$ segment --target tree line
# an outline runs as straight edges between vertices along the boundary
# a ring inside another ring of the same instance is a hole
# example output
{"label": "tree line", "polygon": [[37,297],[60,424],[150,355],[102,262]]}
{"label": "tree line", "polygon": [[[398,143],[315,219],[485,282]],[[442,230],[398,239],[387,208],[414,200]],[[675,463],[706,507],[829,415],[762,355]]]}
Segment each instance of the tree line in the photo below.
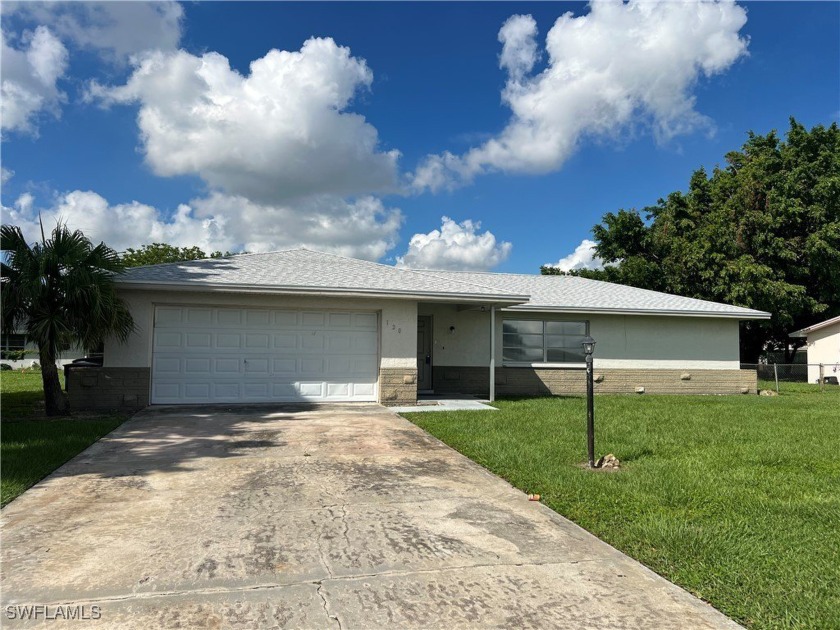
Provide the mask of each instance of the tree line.
{"label": "tree line", "polygon": [[[764,350],[785,350],[785,362],[791,362],[802,341],[787,337],[791,332],[840,314],[840,129],[837,124],[815,126],[809,130],[792,118],[784,140],[774,131],[762,136],[751,132],[741,149],[725,154],[725,165],[714,168],[710,175],[703,167],[692,173],[686,192],[674,191],[650,207],[608,212],[593,229],[596,255],[605,262],[602,269],[572,271],[578,276],[767,311],[773,315],[769,321],[743,321],[741,331],[741,361],[754,363]],[[542,274],[564,273],[553,267],[541,267]]]}

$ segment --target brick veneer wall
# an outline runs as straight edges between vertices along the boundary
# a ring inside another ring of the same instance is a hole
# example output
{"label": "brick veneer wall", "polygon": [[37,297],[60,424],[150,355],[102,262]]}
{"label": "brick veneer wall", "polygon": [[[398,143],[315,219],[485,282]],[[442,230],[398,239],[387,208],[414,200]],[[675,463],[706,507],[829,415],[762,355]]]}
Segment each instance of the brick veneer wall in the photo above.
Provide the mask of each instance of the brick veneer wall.
{"label": "brick veneer wall", "polygon": [[149,393],[151,372],[150,368],[104,368],[90,367],[88,368],[74,368],[69,371],[66,388],[71,409],[75,410],[94,409],[140,409],[149,405]]}
{"label": "brick veneer wall", "polygon": [[[734,394],[757,393],[756,371],[735,369],[729,370],[617,369],[598,369],[596,362],[595,377],[595,393],[638,393],[637,388],[644,388],[644,393],[657,394]],[[580,369],[496,368],[496,395],[535,395],[584,394],[586,390],[585,371]],[[472,367],[439,367],[434,367],[433,378],[435,393],[461,393],[487,396],[489,391],[488,368]]]}
{"label": "brick veneer wall", "polygon": [[379,376],[380,403],[388,406],[417,404],[417,368],[381,368]]}

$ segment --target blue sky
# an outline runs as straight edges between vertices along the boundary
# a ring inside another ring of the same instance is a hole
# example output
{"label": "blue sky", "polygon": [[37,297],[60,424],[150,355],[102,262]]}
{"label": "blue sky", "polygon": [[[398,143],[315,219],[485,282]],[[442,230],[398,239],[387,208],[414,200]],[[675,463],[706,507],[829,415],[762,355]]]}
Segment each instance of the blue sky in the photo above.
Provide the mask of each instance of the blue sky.
{"label": "blue sky", "polygon": [[[605,212],[654,204],[658,197],[685,187],[694,168],[721,164],[725,153],[742,145],[748,131],[785,130],[791,114],[807,126],[834,123],[840,114],[840,4],[832,2],[675,3],[599,6],[576,3],[204,3],[25,5],[3,7],[3,219],[34,234],[38,210],[50,221],[58,217],[119,249],[159,240],[206,248],[256,251],[302,245],[403,265],[530,272],[571,255],[565,266],[598,264],[582,241]],[[251,76],[250,64],[262,58],[262,70]]]}

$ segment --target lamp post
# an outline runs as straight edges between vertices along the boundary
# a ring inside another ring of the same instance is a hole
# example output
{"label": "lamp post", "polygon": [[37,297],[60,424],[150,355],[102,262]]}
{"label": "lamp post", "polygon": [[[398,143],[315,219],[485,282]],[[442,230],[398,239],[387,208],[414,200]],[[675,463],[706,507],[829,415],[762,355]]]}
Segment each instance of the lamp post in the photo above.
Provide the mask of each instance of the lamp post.
{"label": "lamp post", "polygon": [[586,364],[587,386],[587,439],[588,459],[589,467],[594,469],[595,465],[594,430],[594,389],[593,358],[594,348],[596,343],[594,339],[587,335],[582,341]]}

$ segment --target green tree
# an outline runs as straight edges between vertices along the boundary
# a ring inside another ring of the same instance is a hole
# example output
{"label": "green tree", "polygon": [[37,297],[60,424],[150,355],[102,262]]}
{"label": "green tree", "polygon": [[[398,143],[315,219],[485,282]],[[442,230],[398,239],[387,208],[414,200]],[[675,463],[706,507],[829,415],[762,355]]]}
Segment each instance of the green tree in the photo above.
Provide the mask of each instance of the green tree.
{"label": "green tree", "polygon": [[[580,270],[577,275],[772,312],[772,320],[743,322],[741,334],[741,359],[754,363],[764,348],[785,349],[787,361],[792,361],[796,346],[789,350],[789,332],[840,313],[840,129],[836,123],[827,127],[818,125],[809,130],[792,119],[784,141],[774,131],[762,136],[751,132],[741,150],[726,154],[726,166],[715,168],[710,177],[702,167],[692,175],[687,192],[673,192],[652,207],[607,213],[593,229],[597,255],[609,264],[602,270]],[[542,273],[558,273],[557,269],[543,268]]]}
{"label": "green tree", "polygon": [[[153,243],[142,246],[138,249],[129,248],[122,254],[121,259],[125,267],[130,267],[197,260],[208,258],[206,253],[197,246],[179,248],[165,243]],[[230,252],[215,251],[210,254],[209,258],[220,258],[234,255]]]}
{"label": "green tree", "polygon": [[56,361],[62,347],[75,343],[87,348],[96,346],[108,335],[124,342],[135,328],[126,304],[116,294],[113,276],[124,270],[117,253],[102,243],[95,246],[79,231],[72,232],[62,223],[53,230],[51,238],[29,245],[18,227],[7,225],[0,226],[0,248],[5,253],[0,284],[0,299],[2,303],[2,330],[7,334],[21,330],[38,345],[47,416],[69,414],[68,400],[60,385]]}

